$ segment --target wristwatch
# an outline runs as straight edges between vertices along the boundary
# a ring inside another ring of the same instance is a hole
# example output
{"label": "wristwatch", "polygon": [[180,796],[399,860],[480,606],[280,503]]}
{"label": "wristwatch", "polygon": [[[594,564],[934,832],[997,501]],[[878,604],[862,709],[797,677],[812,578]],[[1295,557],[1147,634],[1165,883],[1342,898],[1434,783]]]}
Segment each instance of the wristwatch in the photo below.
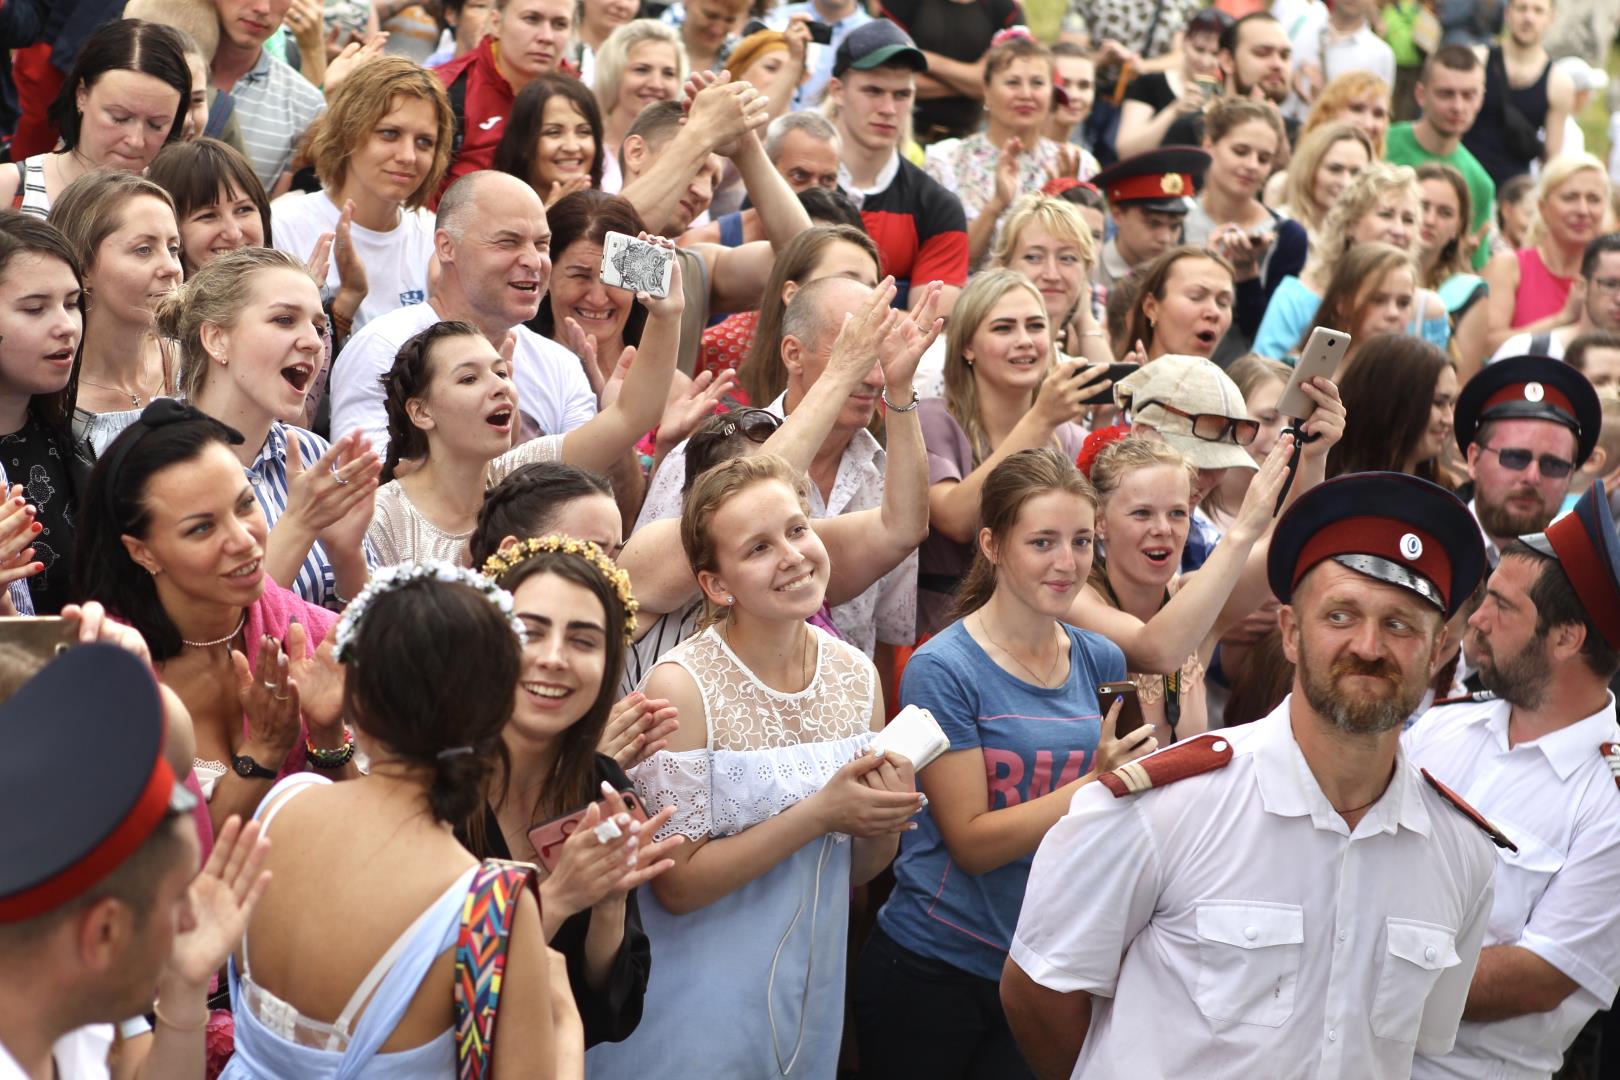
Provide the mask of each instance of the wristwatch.
{"label": "wristwatch", "polygon": [[274,771],[263,766],[250,756],[232,754],[232,766],[236,774],[244,778],[255,778],[274,779],[277,775]]}

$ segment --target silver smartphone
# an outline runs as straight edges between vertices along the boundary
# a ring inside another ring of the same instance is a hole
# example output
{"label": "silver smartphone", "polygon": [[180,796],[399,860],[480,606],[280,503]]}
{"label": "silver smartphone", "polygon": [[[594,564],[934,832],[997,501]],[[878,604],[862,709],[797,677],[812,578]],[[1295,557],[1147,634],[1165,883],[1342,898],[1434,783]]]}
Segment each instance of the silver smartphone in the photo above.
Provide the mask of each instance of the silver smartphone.
{"label": "silver smartphone", "polygon": [[1298,420],[1308,416],[1315,409],[1315,403],[1301,388],[1302,384],[1318,376],[1331,379],[1347,352],[1351,339],[1349,334],[1319,326],[1313,331],[1276,408],[1281,416]]}
{"label": "silver smartphone", "polygon": [[659,298],[668,297],[672,277],[672,270],[675,254],[673,250],[617,232],[608,232],[604,237],[600,279],[603,284]]}

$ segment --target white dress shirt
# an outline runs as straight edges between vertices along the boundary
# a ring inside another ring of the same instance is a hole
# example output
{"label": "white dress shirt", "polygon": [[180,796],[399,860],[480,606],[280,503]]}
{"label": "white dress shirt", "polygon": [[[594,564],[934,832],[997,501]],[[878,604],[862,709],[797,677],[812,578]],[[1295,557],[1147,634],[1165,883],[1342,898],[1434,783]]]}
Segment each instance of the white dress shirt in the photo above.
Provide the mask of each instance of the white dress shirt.
{"label": "white dress shirt", "polygon": [[1550,1078],[1581,1028],[1597,1010],[1608,1008],[1620,986],[1620,789],[1600,752],[1602,743],[1620,740],[1613,695],[1602,710],[1538,739],[1509,746],[1508,723],[1512,707],[1506,702],[1463,703],[1431,709],[1403,738],[1410,757],[1463,797],[1519,846],[1519,852],[1498,851],[1494,902],[1483,945],[1514,945],[1535,953],[1579,985],[1556,1009],[1495,1022],[1463,1022],[1452,1053],[1434,1057],[1419,1055],[1413,1077],[1524,1080]]}
{"label": "white dress shirt", "polygon": [[[356,333],[335,360],[330,378],[331,408],[330,429],[336,439],[359,427],[366,432],[379,456],[386,456],[388,441],[385,393],[379,379],[390,370],[401,347],[416,334],[442,319],[430,302],[405,306],[379,316]],[[513,378],[518,390],[520,411],[538,434],[565,434],[596,416],[597,402],[579,358],[567,348],[540,335],[520,324],[514,328],[517,340],[513,358]]]}
{"label": "white dress shirt", "polygon": [[[894,569],[854,599],[830,609],[833,623],[844,638],[870,656],[878,639],[889,644],[912,645],[915,639],[917,558],[915,549]],[[825,500],[816,484],[808,485],[812,519],[879,507],[883,500],[886,454],[869,431],[857,430],[842,456],[831,492]],[[682,512],[686,441],[682,442],[667,455],[651,482],[635,527],[639,528],[652,521],[679,517]],[[785,393],[767,406],[765,410],[779,417],[785,417]]]}
{"label": "white dress shirt", "polygon": [[1086,784],[1042,842],[1035,858],[1010,957],[1036,982],[1052,990],[1093,994],[1091,1027],[1073,1073],[1075,1077],[1264,1077],[1268,1080],[1374,1080],[1408,1076],[1415,1048],[1441,1054],[1451,1047],[1478,955],[1492,896],[1493,846],[1482,830],[1429,786],[1398,751],[1393,781],[1352,831],[1322,793],[1292,733],[1289,698],[1253,725],[1215,733],[1231,742],[1235,756],[1226,767],[1120,799],[1101,784]]}
{"label": "white dress shirt", "polygon": [[[58,1080],[106,1080],[109,1076],[107,1058],[114,1039],[115,1029],[113,1024],[91,1024],[71,1031],[57,1040],[53,1047],[53,1062]],[[0,1044],[0,1080],[29,1080],[29,1076],[9,1053],[4,1046]]]}

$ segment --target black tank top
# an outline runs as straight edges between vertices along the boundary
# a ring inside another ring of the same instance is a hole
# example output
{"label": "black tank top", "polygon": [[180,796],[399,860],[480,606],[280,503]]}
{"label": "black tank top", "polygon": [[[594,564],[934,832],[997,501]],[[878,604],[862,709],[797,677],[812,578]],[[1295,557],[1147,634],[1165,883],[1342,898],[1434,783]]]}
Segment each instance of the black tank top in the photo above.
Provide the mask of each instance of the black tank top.
{"label": "black tank top", "polygon": [[1486,66],[1487,77],[1484,99],[1478,121],[1465,135],[1463,141],[1499,187],[1511,178],[1528,172],[1531,158],[1517,158],[1509,152],[1503,124],[1493,121],[1499,116],[1504,96],[1535,129],[1541,129],[1545,124],[1549,108],[1548,93],[1551,59],[1543,68],[1535,81],[1520,89],[1509,85],[1500,45],[1493,45]]}

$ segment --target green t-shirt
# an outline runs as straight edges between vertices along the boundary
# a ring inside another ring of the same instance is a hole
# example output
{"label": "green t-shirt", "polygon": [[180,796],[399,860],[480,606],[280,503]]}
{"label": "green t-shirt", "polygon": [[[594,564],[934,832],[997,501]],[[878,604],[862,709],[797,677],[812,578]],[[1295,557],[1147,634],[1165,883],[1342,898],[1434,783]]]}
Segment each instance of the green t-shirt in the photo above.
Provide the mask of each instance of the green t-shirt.
{"label": "green t-shirt", "polygon": [[1384,25],[1383,40],[1392,48],[1398,68],[1415,68],[1422,64],[1424,55],[1413,41],[1415,23],[1424,6],[1415,0],[1396,0],[1383,8],[1382,16]]}
{"label": "green t-shirt", "polygon": [[[1460,143],[1450,155],[1435,155],[1423,148],[1416,139],[1411,122],[1393,124],[1386,136],[1386,159],[1392,163],[1416,167],[1436,160],[1457,168],[1469,188],[1472,207],[1471,231],[1475,233],[1492,221],[1494,214],[1495,183],[1473,154]],[[1482,270],[1488,260],[1490,244],[1488,232],[1475,250],[1472,261],[1475,270]]]}

